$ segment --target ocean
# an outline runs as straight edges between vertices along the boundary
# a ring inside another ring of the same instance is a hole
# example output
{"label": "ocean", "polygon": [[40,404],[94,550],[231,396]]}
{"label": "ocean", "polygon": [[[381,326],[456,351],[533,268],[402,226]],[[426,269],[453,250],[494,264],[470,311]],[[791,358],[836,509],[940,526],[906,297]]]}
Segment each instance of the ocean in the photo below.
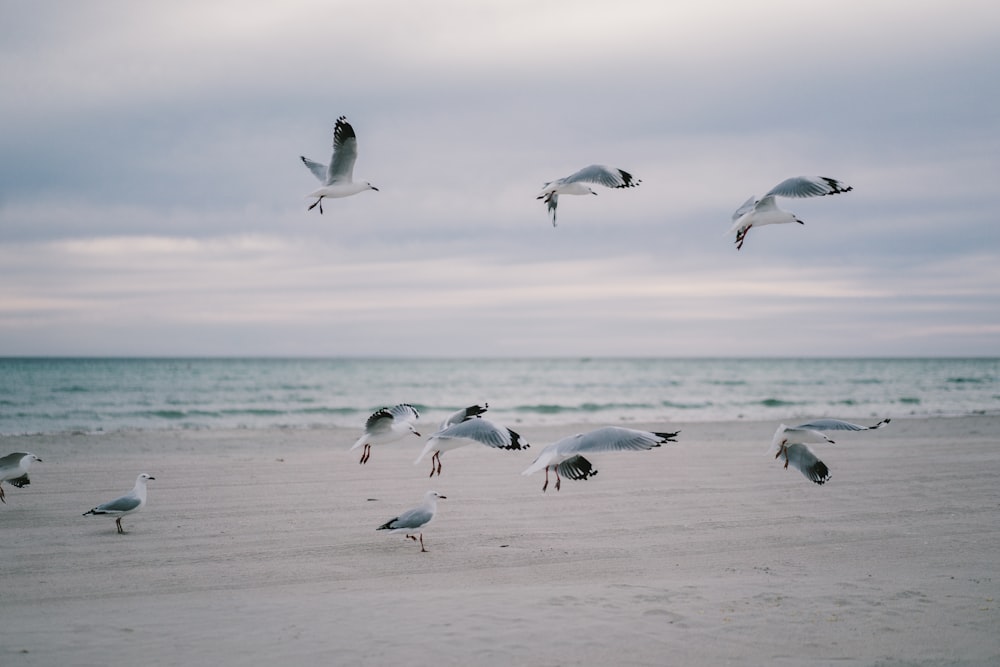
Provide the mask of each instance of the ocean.
{"label": "ocean", "polygon": [[0,435],[171,429],[363,428],[367,416],[380,407],[402,402],[413,404],[432,425],[449,412],[475,403],[489,403],[489,417],[503,424],[546,424],[708,421],[741,419],[783,421],[822,416],[855,419],[917,416],[921,417],[1000,413],[1000,359],[386,359],[162,358],[140,359],[71,358],[0,358]]}

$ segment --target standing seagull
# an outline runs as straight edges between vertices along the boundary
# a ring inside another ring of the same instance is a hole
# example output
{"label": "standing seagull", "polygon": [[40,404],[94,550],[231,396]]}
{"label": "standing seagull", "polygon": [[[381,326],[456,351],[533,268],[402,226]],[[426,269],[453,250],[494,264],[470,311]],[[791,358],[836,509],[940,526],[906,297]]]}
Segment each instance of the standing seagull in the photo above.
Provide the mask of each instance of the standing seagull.
{"label": "standing seagull", "polygon": [[626,451],[637,451],[648,450],[668,442],[676,442],[675,438],[680,433],[650,432],[618,427],[605,427],[586,433],[567,437],[545,447],[529,468],[523,471],[521,475],[529,475],[544,468],[546,476],[542,491],[547,490],[549,469],[556,473],[556,490],[560,489],[560,475],[576,480],[584,480],[597,474],[591,463],[582,455],[597,452]]}
{"label": "standing seagull", "polygon": [[366,422],[365,433],[355,442],[350,451],[364,446],[363,453],[359,463],[365,464],[370,457],[371,445],[388,443],[402,438],[411,433],[420,437],[420,433],[415,429],[415,424],[419,419],[419,413],[414,407],[408,404],[399,404],[390,408],[382,408],[371,415]]}
{"label": "standing seagull", "polygon": [[805,224],[792,213],[778,208],[775,201],[776,196],[795,198],[802,198],[837,194],[851,191],[854,188],[829,177],[809,177],[801,176],[786,179],[773,188],[758,201],[753,195],[732,215],[733,224],[726,234],[735,232],[737,250],[742,247],[745,237],[751,227],[764,225],[796,222],[800,224]]}
{"label": "standing seagull", "polygon": [[421,548],[421,552],[426,552],[422,539],[422,528],[434,518],[437,508],[437,499],[446,499],[446,497],[433,491],[429,491],[425,494],[423,503],[417,507],[407,511],[379,526],[376,530],[388,530],[392,533],[404,532],[406,537],[415,541],[419,540],[413,533],[418,533]]}
{"label": "standing seagull", "polygon": [[6,503],[3,488],[3,482],[7,482],[20,489],[31,483],[27,472],[32,463],[36,461],[43,461],[32,453],[16,452],[0,458],[0,502]]}
{"label": "standing seagull", "polygon": [[805,443],[825,443],[834,444],[834,440],[825,435],[822,431],[859,431],[880,429],[891,421],[888,417],[871,426],[864,426],[837,419],[822,419],[791,427],[781,423],[775,433],[768,453],[775,452],[775,459],[784,456],[786,470],[790,464],[807,478],[820,486],[830,479],[829,469]]}
{"label": "standing seagull", "polygon": [[368,181],[353,183],[353,171],[357,155],[357,141],[355,132],[344,116],[337,118],[334,131],[333,151],[329,165],[320,164],[300,155],[301,160],[320,181],[324,186],[306,196],[318,198],[307,210],[311,210],[318,205],[321,214],[323,213],[322,198],[338,198],[350,196],[369,189],[379,191]]}
{"label": "standing seagull", "polygon": [[559,194],[583,195],[588,194],[597,195],[586,183],[600,184],[607,187],[616,189],[636,187],[641,181],[623,170],[600,165],[590,165],[566,177],[550,182],[545,183],[541,192],[535,199],[543,199],[548,206],[548,210],[552,215],[552,225],[556,227],[556,212]]}
{"label": "standing seagull", "polygon": [[147,494],[146,484],[148,480],[156,480],[150,474],[142,473],[137,477],[134,488],[128,493],[111,501],[102,504],[86,512],[83,516],[93,515],[114,516],[116,520],[117,531],[120,535],[125,533],[120,522],[125,515],[138,511],[146,504]]}
{"label": "standing seagull", "polygon": [[499,449],[514,450],[527,449],[530,445],[526,442],[522,442],[519,434],[509,429],[498,425],[478,415],[449,425],[443,424],[443,428],[432,435],[413,465],[417,465],[428,453],[433,452],[430,477],[441,473],[440,453],[478,442],[487,446]]}

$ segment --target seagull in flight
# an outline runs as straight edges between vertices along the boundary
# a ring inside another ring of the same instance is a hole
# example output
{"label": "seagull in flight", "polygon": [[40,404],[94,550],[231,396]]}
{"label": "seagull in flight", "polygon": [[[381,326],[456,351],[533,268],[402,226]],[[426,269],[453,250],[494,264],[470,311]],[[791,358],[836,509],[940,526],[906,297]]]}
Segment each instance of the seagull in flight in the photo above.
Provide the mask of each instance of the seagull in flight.
{"label": "seagull in flight", "polygon": [[[414,462],[415,466],[428,454],[433,452],[430,476],[440,475],[442,466],[440,456],[444,452],[470,444],[479,443],[496,449],[513,450],[525,449],[530,446],[527,442],[523,442],[519,434],[505,427],[500,426],[489,420],[478,416],[487,409],[478,405],[458,411],[442,422],[441,428],[429,438],[418,458]],[[471,414],[474,416],[462,416]]]}
{"label": "seagull in flight", "polygon": [[838,194],[850,191],[854,188],[832,178],[799,176],[786,179],[770,190],[759,200],[752,196],[734,212],[732,217],[733,223],[727,234],[735,233],[737,250],[741,249],[746,236],[751,227],[764,225],[796,222],[800,224],[805,224],[792,213],[779,208],[775,201],[775,196],[802,198]]}
{"label": "seagull in flight", "polygon": [[155,477],[142,472],[137,478],[134,487],[130,492],[120,497],[97,506],[82,515],[85,516],[111,516],[116,517],[117,533],[125,534],[121,524],[121,519],[126,515],[140,510],[146,504],[147,494],[146,482],[150,480],[155,480]]}
{"label": "seagull in flight", "polygon": [[880,429],[888,424],[891,420],[886,418],[871,426],[864,426],[837,419],[821,419],[791,427],[781,424],[775,432],[768,454],[773,452],[776,459],[784,456],[786,469],[790,465],[801,472],[809,480],[821,485],[830,479],[829,469],[805,443],[823,443],[834,444],[834,440],[827,436],[823,431],[859,431]]}
{"label": "seagull in flight", "polygon": [[370,457],[371,445],[376,444],[384,444],[398,440],[410,434],[420,436],[415,425],[419,418],[419,414],[415,407],[408,404],[399,404],[390,408],[382,408],[375,412],[367,419],[364,434],[355,442],[350,451],[354,450],[360,447],[364,448],[360,463],[365,464]]}
{"label": "seagull in flight", "polygon": [[33,462],[41,462],[42,460],[33,454],[24,452],[15,452],[0,458],[0,502],[6,503],[2,484],[6,482],[18,488],[22,488],[31,483],[27,472]]}
{"label": "seagull in flight", "polygon": [[388,530],[392,533],[404,532],[407,539],[418,540],[414,533],[418,533],[421,552],[428,552],[424,547],[422,536],[422,528],[428,524],[435,516],[437,509],[437,500],[448,498],[433,491],[427,491],[422,504],[405,512],[381,525],[375,530]]}
{"label": "seagull in flight", "polygon": [[562,475],[574,480],[584,480],[597,474],[591,463],[582,455],[600,452],[627,451],[639,451],[648,450],[668,442],[674,442],[679,432],[650,432],[618,427],[604,427],[584,434],[578,434],[564,438],[545,447],[532,464],[521,475],[528,475],[544,469],[546,477],[542,490],[547,490],[549,470],[554,470],[556,477],[555,489],[559,491]]}
{"label": "seagull in flight", "polygon": [[334,130],[333,151],[329,165],[320,164],[303,156],[299,157],[305,165],[324,185],[306,196],[317,200],[307,208],[311,210],[318,205],[321,214],[323,213],[322,200],[326,198],[338,198],[350,196],[369,189],[377,191],[379,190],[367,181],[353,182],[353,171],[358,152],[356,135],[352,126],[347,121],[345,116],[340,116],[336,122]]}
{"label": "seagull in flight", "polygon": [[636,179],[629,173],[620,169],[599,165],[590,165],[566,177],[544,184],[541,193],[535,198],[544,200],[552,217],[552,225],[556,227],[556,212],[559,194],[584,195],[588,194],[597,195],[586,183],[597,184],[616,189],[637,187],[642,179]]}

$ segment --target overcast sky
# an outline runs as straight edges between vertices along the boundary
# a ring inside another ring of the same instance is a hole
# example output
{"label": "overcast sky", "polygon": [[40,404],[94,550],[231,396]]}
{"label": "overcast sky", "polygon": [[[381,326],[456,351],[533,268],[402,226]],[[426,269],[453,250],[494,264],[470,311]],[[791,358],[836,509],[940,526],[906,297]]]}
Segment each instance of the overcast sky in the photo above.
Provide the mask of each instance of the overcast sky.
{"label": "overcast sky", "polygon": [[[1000,355],[1000,8],[996,0],[797,2],[431,0],[416,2],[61,2],[10,0],[0,7],[0,355],[759,356]],[[726,235],[732,213],[747,198],[795,175],[828,175],[855,187],[845,195],[778,202],[807,223],[753,229],[740,252]],[[360,151],[354,176],[380,188],[306,210],[317,183],[298,156],[328,161],[335,117],[344,114],[356,129]],[[542,184],[593,162],[623,168],[642,180],[641,187],[561,199],[557,229],[536,197]]]}

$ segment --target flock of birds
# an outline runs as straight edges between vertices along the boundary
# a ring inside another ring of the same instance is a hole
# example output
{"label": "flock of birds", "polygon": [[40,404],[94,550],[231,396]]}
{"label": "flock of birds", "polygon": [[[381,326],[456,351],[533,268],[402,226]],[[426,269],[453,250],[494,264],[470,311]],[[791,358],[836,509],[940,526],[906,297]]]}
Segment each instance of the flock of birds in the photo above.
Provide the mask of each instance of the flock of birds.
{"label": "flock of birds", "polygon": [[[550,472],[555,475],[555,490],[560,490],[562,479],[586,480],[599,473],[587,456],[605,452],[646,451],[675,441],[680,432],[653,432],[613,426],[606,426],[587,432],[568,436],[546,446],[521,474],[528,475],[541,471],[546,474],[542,492],[548,489]],[[427,441],[414,462],[414,466],[430,456],[431,465],[429,478],[442,473],[442,454],[460,447],[476,444],[507,451],[528,449],[530,445],[518,433],[481,416],[488,410],[488,404],[476,404],[447,415]],[[869,427],[836,419],[821,419],[794,426],[780,425],[774,435],[769,452],[777,459],[784,458],[784,468],[791,466],[820,486],[830,479],[829,469],[809,447],[807,443],[835,443],[826,433],[832,431],[853,432],[880,429],[891,421],[886,418]],[[420,417],[418,410],[408,403],[376,410],[366,421],[364,432],[349,450],[363,449],[359,463],[366,464],[371,457],[372,447],[398,441],[410,435],[422,437],[416,427]],[[433,520],[437,510],[437,500],[447,498],[435,491],[427,491],[421,504],[385,522],[376,529],[399,533],[420,544],[421,552],[425,552],[422,529]],[[147,482],[156,478],[143,472],[137,477],[133,489],[126,494],[90,509],[83,515],[115,518],[118,534],[124,534],[121,518],[144,508],[147,498]],[[3,482],[19,488],[30,484],[29,467],[42,459],[31,453],[17,452],[0,458],[0,502],[6,503]]]}
{"label": "flock of birds", "polygon": [[[796,215],[777,207],[776,197],[801,198],[831,195],[849,192],[854,188],[832,178],[824,177],[799,176],[786,179],[774,187],[759,199],[752,196],[732,214],[732,226],[726,234],[735,234],[737,249],[741,249],[750,228],[773,224],[792,223],[805,224]],[[358,153],[357,139],[354,129],[344,116],[340,116],[335,123],[332,155],[329,164],[324,164],[299,156],[303,163],[323,185],[306,196],[316,199],[307,209],[318,207],[323,214],[323,199],[347,197],[368,190],[379,190],[368,181],[353,181],[353,172]],[[595,164],[583,168],[570,175],[544,184],[537,198],[544,201],[555,228],[559,195],[597,195],[590,185],[599,185],[613,189],[636,188],[642,181],[622,169]]]}
{"label": "flock of birds", "polygon": [[[585,455],[602,452],[648,450],[676,440],[677,432],[651,432],[611,426],[571,436],[546,446],[522,475],[545,471],[544,493],[548,487],[550,471],[555,477],[555,489],[560,490],[562,477],[584,481],[598,473]],[[430,477],[442,474],[441,454],[475,442],[495,449],[520,450],[530,447],[519,434],[482,417],[488,406],[474,405],[449,415],[429,438],[414,464],[430,455],[431,465]],[[741,249],[750,228],[771,224],[804,223],[792,213],[778,208],[775,197],[799,198],[841,194],[853,189],[830,177],[799,177],[787,178],[758,199],[753,195],[733,213],[729,234],[735,234],[736,249]],[[771,451],[816,484],[823,484],[830,478],[829,469],[805,443],[833,443],[825,431],[855,431],[879,429],[890,422],[887,418],[870,427],[833,419],[823,419],[792,427],[782,424],[774,435]],[[323,199],[346,197],[377,188],[367,181],[354,182],[353,173],[358,151],[356,133],[343,115],[335,123],[332,155],[327,165],[299,156],[303,163],[323,184],[307,196],[316,200],[307,208],[323,210]],[[559,195],[596,195],[590,184],[620,190],[639,186],[642,180],[621,169],[592,164],[562,178],[544,184],[537,198],[543,200],[555,227]],[[373,445],[389,443],[412,434],[421,437],[416,428],[420,413],[411,405],[401,404],[376,411],[367,420],[364,433],[350,449],[362,449],[360,464],[368,463]],[[422,503],[376,528],[402,534],[423,546],[422,528],[436,516],[437,500],[446,497],[428,490]],[[84,516],[114,517],[119,535],[125,532],[120,519],[145,507],[147,495],[147,482],[156,478],[142,472],[129,493],[90,509]],[[0,458],[0,502],[6,503],[3,482],[19,488],[29,484],[28,467],[42,460],[32,453],[16,452]]]}

